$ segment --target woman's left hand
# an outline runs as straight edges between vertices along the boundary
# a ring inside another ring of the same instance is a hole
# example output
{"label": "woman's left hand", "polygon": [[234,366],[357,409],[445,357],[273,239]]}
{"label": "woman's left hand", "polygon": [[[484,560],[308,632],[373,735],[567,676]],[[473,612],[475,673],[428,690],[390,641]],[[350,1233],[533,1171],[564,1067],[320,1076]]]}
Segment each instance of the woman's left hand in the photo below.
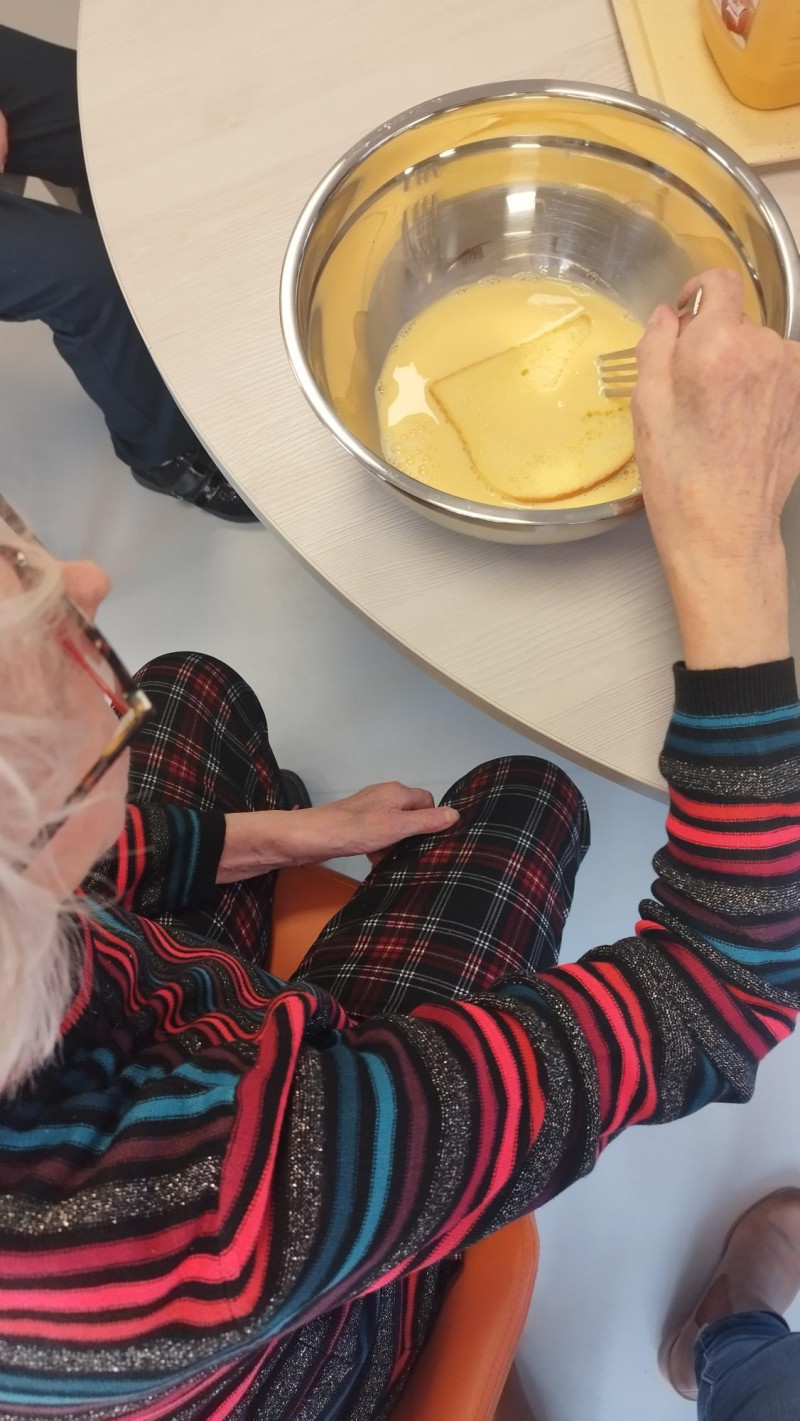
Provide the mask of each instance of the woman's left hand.
{"label": "woman's left hand", "polygon": [[408,787],[396,781],[368,787],[347,798],[306,809],[227,814],[226,819],[226,838],[217,876],[217,884],[239,881],[283,867],[324,862],[333,858],[366,855],[375,866],[397,842],[412,837],[443,832],[458,823],[458,811],[450,807],[437,807],[429,791]]}

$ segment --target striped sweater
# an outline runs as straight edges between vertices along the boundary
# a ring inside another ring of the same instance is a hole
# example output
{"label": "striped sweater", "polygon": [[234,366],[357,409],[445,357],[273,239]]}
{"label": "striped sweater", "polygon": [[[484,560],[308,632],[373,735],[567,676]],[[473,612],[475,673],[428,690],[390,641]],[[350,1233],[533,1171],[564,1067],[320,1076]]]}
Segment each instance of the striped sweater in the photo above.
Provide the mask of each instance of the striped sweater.
{"label": "striped sweater", "polygon": [[284,984],[219,947],[170,934],[140,912],[178,906],[199,894],[219,846],[196,844],[180,877],[168,871],[186,838],[180,815],[131,819],[128,836],[150,835],[160,848],[118,879],[119,902],[82,920],[84,977],[64,1025],[63,1051],[30,1089],[0,1105],[0,1416],[135,1417],[137,1421],[266,1418],[367,1421],[387,1414],[431,1323],[457,1251],[552,1196],[591,1169],[605,1145],[629,1125],[671,1120],[716,1100],[747,1101],[760,1059],[792,1030],[800,1001],[800,715],[791,662],[739,672],[677,673],[677,704],[661,763],[671,794],[667,845],[657,854],[653,899],[643,904],[635,935],[535,977],[509,980],[479,998],[424,1005],[407,1014],[353,1022],[321,988]]}

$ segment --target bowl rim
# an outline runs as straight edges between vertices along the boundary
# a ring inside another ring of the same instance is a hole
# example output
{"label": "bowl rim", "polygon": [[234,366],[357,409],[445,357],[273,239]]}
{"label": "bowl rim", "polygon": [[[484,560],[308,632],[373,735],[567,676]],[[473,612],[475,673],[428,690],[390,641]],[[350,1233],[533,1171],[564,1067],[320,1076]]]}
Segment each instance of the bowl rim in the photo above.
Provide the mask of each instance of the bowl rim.
{"label": "bowl rim", "polygon": [[340,444],[374,475],[413,502],[486,528],[565,527],[625,517],[643,508],[641,494],[578,507],[558,508],[529,508],[484,504],[443,492],[395,468],[356,438],[348,429],[320,390],[300,339],[297,305],[300,272],[307,245],[322,209],[340,184],[360,163],[401,134],[445,113],[499,99],[551,97],[576,100],[621,109],[660,125],[701,148],[722,166],[748,195],[770,231],[782,262],[787,288],[786,338],[800,340],[800,256],[792,231],[779,203],[751,167],[727,144],[691,118],[642,95],[595,84],[544,79],[491,83],[451,91],[406,109],[375,128],[349,148],[317,184],[300,213],[287,246],[280,277],[279,303],[282,334],[292,371],[309,405]]}

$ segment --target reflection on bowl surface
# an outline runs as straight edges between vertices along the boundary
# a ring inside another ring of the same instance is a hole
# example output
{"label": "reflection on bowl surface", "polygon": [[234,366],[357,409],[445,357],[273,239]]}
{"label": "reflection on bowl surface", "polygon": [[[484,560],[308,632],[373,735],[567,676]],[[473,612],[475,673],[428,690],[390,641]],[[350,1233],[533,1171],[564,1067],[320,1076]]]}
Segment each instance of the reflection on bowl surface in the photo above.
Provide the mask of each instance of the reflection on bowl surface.
{"label": "reflection on bowl surface", "polygon": [[375,392],[386,357],[404,327],[447,294],[490,277],[533,277],[565,280],[610,297],[641,322],[659,302],[673,303],[686,278],[711,266],[729,266],[742,274],[748,315],[788,336],[800,337],[800,261],[787,223],[764,185],[732,151],[690,121],[645,99],[591,86],[534,83],[473,89],[432,101],[380,127],[339,162],[305,206],[290,243],[282,277],[281,313],[290,360],[307,398],[331,431],[370,471],[425,515],[466,533],[510,542],[548,542],[595,535],[640,511],[641,499],[634,493],[584,506],[507,506],[439,490],[393,467],[382,454]]}

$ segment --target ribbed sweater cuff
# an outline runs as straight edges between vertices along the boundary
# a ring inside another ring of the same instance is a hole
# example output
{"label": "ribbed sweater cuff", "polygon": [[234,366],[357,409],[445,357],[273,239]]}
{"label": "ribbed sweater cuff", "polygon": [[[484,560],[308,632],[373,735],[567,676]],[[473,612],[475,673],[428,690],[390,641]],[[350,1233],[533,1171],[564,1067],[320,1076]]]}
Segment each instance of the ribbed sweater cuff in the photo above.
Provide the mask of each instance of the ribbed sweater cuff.
{"label": "ribbed sweater cuff", "polygon": [[693,716],[749,714],[772,710],[795,703],[798,698],[798,693],[794,658],[741,668],[729,668],[705,671],[689,671],[682,661],[674,666],[676,710]]}
{"label": "ribbed sweater cuff", "polygon": [[224,847],[226,831],[226,815],[222,809],[208,809],[200,814],[200,841],[192,885],[192,893],[199,902],[214,895],[217,874]]}

